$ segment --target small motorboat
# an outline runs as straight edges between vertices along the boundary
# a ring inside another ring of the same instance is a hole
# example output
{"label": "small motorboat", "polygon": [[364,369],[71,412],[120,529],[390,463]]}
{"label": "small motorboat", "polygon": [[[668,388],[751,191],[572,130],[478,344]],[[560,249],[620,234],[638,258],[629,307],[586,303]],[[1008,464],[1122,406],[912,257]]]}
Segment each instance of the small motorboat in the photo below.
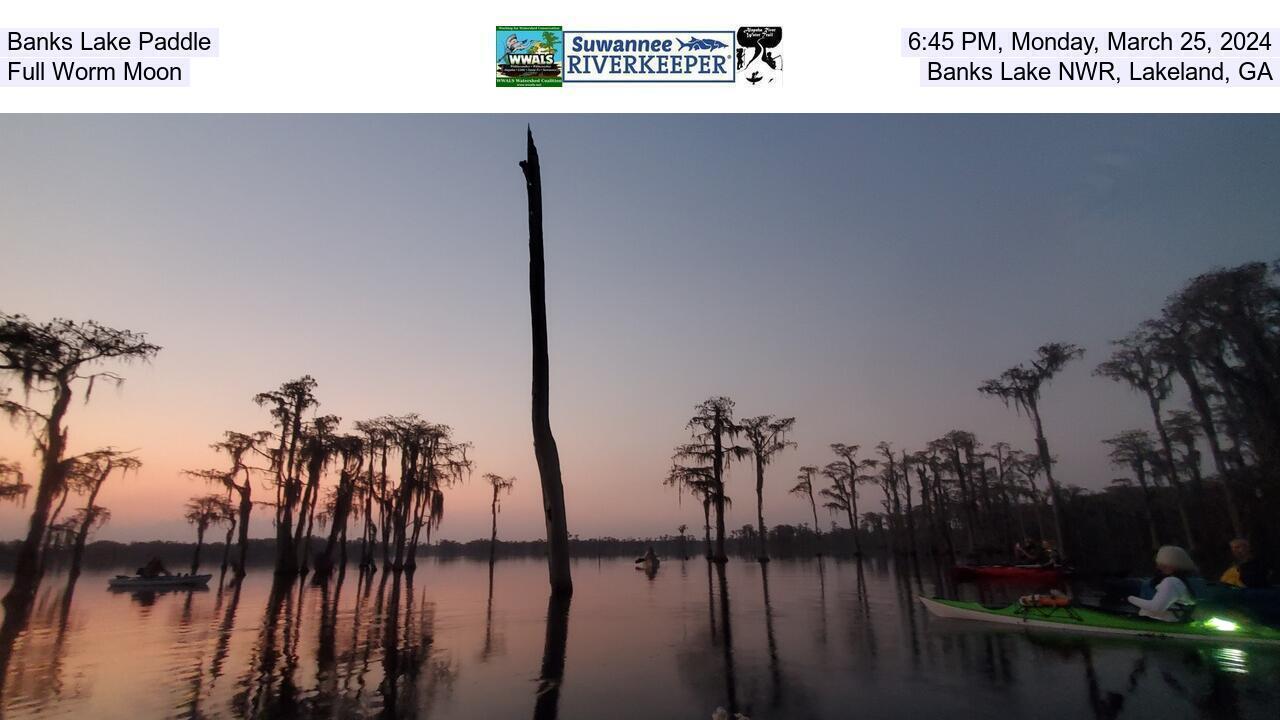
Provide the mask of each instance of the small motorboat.
{"label": "small motorboat", "polygon": [[1067,568],[1039,565],[960,565],[952,568],[952,576],[956,581],[991,580],[1055,583],[1060,581],[1071,572]]}
{"label": "small motorboat", "polygon": [[140,576],[117,575],[109,580],[108,584],[110,589],[133,590],[140,590],[182,588],[201,588],[206,587],[212,576],[211,574],[180,574],[176,575],[158,576],[149,578]]}

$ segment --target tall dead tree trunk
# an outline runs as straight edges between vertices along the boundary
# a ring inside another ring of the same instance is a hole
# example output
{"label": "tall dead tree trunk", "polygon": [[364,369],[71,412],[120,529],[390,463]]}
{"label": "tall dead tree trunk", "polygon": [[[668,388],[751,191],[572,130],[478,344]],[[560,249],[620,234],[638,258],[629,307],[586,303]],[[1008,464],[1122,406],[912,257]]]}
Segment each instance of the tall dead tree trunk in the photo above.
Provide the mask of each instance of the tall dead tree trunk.
{"label": "tall dead tree trunk", "polygon": [[535,453],[541,481],[548,546],[549,578],[553,596],[570,596],[573,590],[569,558],[569,544],[560,461],[549,418],[549,360],[545,290],[545,268],[542,217],[542,191],[538,153],[530,129],[527,133],[527,159],[519,164],[527,183],[530,262],[530,291],[533,347],[532,420]]}

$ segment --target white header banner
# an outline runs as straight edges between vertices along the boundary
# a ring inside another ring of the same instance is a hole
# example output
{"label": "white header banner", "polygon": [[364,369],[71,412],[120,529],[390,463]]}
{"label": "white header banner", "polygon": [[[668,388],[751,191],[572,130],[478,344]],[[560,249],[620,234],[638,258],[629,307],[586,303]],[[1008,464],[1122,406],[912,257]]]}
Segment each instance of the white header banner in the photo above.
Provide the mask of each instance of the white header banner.
{"label": "white header banner", "polygon": [[1162,3],[1156,18],[1150,5],[1085,0],[1065,5],[990,2],[960,6],[936,0],[889,4],[773,3],[751,0],[729,6],[660,1],[629,7],[574,0],[536,6],[504,0],[465,4],[290,2],[264,4],[245,0],[199,0],[178,4],[149,0],[113,3],[69,0],[55,4],[9,4],[0,18],[0,112],[976,112],[1273,112],[1280,109],[1280,7],[1275,4],[1178,2]]}

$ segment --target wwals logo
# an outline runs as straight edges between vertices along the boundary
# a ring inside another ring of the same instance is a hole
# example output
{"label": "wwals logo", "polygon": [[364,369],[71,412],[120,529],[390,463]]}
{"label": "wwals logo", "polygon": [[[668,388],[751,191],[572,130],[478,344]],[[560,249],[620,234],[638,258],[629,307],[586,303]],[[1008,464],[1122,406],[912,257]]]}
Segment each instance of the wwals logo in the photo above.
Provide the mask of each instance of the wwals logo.
{"label": "wwals logo", "polygon": [[561,26],[496,26],[496,86],[501,87],[560,87],[562,83],[562,67],[564,58],[563,35]]}

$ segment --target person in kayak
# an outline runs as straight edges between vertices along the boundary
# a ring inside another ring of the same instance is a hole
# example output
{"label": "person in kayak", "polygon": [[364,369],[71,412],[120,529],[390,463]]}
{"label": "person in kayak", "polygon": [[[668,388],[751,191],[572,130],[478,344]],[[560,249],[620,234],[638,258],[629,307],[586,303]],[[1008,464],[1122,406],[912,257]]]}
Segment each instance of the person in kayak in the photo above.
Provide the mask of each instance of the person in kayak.
{"label": "person in kayak", "polygon": [[158,556],[152,558],[148,563],[138,570],[137,574],[144,578],[154,578],[162,576],[170,576],[171,574]]}
{"label": "person in kayak", "polygon": [[1232,565],[1218,578],[1221,583],[1240,588],[1264,588],[1269,586],[1267,570],[1258,558],[1254,556],[1249,540],[1242,538],[1235,538],[1230,543],[1230,548],[1234,561]]}
{"label": "person in kayak", "polygon": [[1052,542],[1048,540],[1044,540],[1041,544],[1042,555],[1041,564],[1046,567],[1059,567],[1062,563],[1062,558]]}
{"label": "person in kayak", "polygon": [[658,563],[658,558],[651,545],[649,546],[642,560],[646,565],[653,566]]}
{"label": "person in kayak", "polygon": [[1195,563],[1183,548],[1176,546],[1162,546],[1154,557],[1159,577],[1156,583],[1154,596],[1148,600],[1134,595],[1127,598],[1128,602],[1138,608],[1141,616],[1165,622],[1183,622],[1188,619],[1190,609],[1196,603],[1186,580],[1197,573],[1197,569]]}
{"label": "person in kayak", "polygon": [[1015,564],[1040,565],[1045,563],[1046,557],[1040,545],[1034,539],[1028,538],[1021,543],[1014,546]]}

